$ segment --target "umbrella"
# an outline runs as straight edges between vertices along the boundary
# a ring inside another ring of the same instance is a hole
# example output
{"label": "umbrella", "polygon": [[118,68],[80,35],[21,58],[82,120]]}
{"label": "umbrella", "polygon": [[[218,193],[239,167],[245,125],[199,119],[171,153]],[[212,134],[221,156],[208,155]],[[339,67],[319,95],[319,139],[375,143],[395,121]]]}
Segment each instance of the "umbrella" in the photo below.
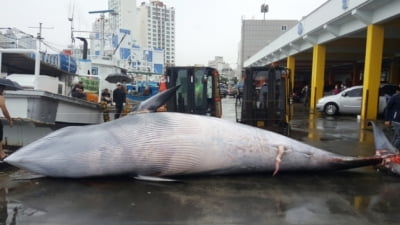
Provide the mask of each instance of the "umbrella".
{"label": "umbrella", "polygon": [[8,79],[0,78],[0,86],[4,86],[5,88],[5,90],[22,90],[23,88],[16,82]]}
{"label": "umbrella", "polygon": [[111,83],[124,82],[128,83],[132,82],[132,78],[127,75],[128,74],[118,73],[112,73],[114,74],[110,74],[104,79],[107,81]]}

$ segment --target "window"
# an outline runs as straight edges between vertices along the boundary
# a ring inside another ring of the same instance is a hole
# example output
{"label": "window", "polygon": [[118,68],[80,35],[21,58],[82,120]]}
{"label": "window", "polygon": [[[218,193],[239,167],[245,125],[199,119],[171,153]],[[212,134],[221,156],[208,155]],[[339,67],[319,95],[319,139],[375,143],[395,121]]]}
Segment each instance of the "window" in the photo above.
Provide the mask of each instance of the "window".
{"label": "window", "polygon": [[362,88],[357,88],[349,91],[347,91],[346,96],[351,97],[361,97],[362,95]]}
{"label": "window", "polygon": [[286,31],[287,29],[286,25],[282,25],[281,28],[282,31]]}

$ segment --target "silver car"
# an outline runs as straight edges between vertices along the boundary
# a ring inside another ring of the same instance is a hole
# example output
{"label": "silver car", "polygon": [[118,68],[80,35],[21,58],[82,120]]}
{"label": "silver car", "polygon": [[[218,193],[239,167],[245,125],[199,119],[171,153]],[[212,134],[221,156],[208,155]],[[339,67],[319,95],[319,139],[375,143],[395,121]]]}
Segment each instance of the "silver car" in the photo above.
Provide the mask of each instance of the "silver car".
{"label": "silver car", "polygon": [[[362,98],[362,86],[360,85],[358,86],[354,86],[344,90],[341,92],[335,95],[326,96],[319,99],[317,103],[316,108],[318,111],[323,112],[328,115],[334,115],[339,113],[342,114],[360,114],[361,110]],[[388,84],[384,84],[380,86],[379,96],[379,106],[378,113],[381,114],[383,113],[387,103],[387,97],[392,95],[395,93],[396,85]]]}

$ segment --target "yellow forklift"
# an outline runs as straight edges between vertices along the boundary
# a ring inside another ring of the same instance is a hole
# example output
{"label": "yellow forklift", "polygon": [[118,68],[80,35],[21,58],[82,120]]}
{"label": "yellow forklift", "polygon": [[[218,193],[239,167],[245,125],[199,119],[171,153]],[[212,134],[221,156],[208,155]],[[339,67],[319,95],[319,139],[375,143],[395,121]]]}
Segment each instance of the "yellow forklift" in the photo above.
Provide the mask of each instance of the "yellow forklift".
{"label": "yellow forklift", "polygon": [[292,93],[290,82],[290,72],[288,68],[277,66],[264,66],[262,67],[252,67],[244,68],[242,75],[243,83],[239,94],[236,99],[235,107],[236,111],[236,120],[241,123],[273,131],[288,136],[290,135],[290,128],[289,123],[291,119],[290,104]]}

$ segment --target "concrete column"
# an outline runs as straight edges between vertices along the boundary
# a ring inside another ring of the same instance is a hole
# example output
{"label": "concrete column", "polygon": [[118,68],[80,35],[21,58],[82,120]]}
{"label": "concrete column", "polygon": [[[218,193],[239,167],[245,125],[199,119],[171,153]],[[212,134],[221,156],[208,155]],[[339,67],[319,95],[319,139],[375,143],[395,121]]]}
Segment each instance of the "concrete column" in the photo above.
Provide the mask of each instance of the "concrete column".
{"label": "concrete column", "polygon": [[313,48],[312,70],[311,80],[310,97],[310,112],[315,112],[315,107],[317,102],[319,98],[323,97],[324,87],[325,66],[326,52],[326,46],[322,45],[315,45]]}
{"label": "concrete column", "polygon": [[378,112],[379,91],[380,83],[381,72],[384,37],[384,30],[383,26],[379,25],[375,25],[371,24],[367,28],[366,51],[364,68],[363,91],[362,103],[361,118],[361,128],[366,128],[367,122],[369,120],[376,120]]}

